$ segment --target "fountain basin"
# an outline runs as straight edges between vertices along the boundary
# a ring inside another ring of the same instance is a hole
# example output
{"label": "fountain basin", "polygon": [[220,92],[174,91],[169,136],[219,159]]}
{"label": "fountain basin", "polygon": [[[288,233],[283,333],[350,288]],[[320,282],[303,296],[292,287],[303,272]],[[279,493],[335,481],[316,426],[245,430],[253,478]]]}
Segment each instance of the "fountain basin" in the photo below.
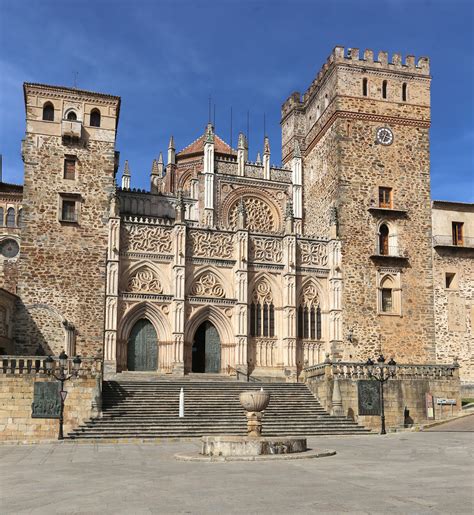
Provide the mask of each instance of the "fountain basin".
{"label": "fountain basin", "polygon": [[242,407],[248,412],[260,412],[266,409],[270,401],[270,393],[262,390],[255,390],[253,391],[247,391],[240,393],[239,399]]}
{"label": "fountain basin", "polygon": [[303,452],[307,450],[307,443],[306,438],[298,437],[254,437],[230,436],[202,436],[202,449],[201,454],[205,456],[216,457],[245,456],[275,455],[280,454],[287,454]]}

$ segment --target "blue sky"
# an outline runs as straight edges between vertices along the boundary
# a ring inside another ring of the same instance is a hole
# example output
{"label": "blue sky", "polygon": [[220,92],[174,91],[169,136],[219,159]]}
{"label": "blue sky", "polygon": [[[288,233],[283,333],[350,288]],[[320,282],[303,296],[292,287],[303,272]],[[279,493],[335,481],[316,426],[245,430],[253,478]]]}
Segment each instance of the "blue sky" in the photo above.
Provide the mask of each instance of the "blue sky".
{"label": "blue sky", "polygon": [[473,0],[380,0],[376,1],[264,0],[127,0],[84,0],[77,2],[42,0],[0,0],[0,151],[3,155],[3,178],[9,182],[22,183],[21,139],[24,133],[24,115],[22,83],[26,81],[73,86],[76,71],[80,88],[120,95],[122,102],[117,148],[121,153],[121,168],[126,158],[130,162],[133,186],[148,188],[151,163],[161,150],[166,151],[169,137],[173,133],[178,151],[202,134],[208,115],[208,98],[210,93],[216,106],[216,131],[228,142],[230,134],[230,108],[233,112],[233,144],[239,130],[246,130],[246,112],[250,110],[250,158],[254,159],[263,144],[263,117],[266,112],[266,125],[272,149],[272,162],[279,163],[281,158],[279,117],[281,104],[292,91],[306,89],[335,45],[430,56],[433,79],[431,144],[432,196],[436,199],[474,201],[473,173],[474,126],[473,85],[474,63],[473,22]]}

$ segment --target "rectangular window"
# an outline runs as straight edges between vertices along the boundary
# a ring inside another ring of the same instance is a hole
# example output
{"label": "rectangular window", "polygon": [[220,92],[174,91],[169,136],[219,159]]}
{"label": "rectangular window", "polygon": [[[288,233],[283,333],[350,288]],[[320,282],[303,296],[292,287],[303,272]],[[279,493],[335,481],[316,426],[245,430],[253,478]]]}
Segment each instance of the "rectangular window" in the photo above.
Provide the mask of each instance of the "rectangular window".
{"label": "rectangular window", "polygon": [[382,288],[381,293],[381,304],[382,312],[387,313],[389,313],[393,311],[392,293],[392,289],[388,288]]}
{"label": "rectangular window", "polygon": [[448,289],[455,289],[457,286],[456,275],[455,273],[447,272],[446,271],[445,278],[445,288]]}
{"label": "rectangular window", "polygon": [[63,199],[62,203],[61,216],[61,221],[71,222],[75,222],[77,221],[76,212],[76,202],[73,200],[67,200]]}
{"label": "rectangular window", "polygon": [[64,161],[64,179],[71,180],[75,180],[76,178],[76,160],[73,158],[66,158]]}
{"label": "rectangular window", "polygon": [[379,187],[379,207],[384,208],[391,208],[393,207],[392,200],[392,188],[384,187]]}
{"label": "rectangular window", "polygon": [[452,244],[458,246],[462,246],[463,244],[463,227],[464,223],[462,222],[452,222],[452,237],[453,241]]}

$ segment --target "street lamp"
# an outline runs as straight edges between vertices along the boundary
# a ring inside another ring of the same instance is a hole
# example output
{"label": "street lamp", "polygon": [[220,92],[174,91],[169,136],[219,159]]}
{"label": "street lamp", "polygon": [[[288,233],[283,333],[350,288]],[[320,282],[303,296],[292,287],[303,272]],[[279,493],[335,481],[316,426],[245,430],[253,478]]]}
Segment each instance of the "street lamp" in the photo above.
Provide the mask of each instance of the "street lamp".
{"label": "street lamp", "polygon": [[376,363],[370,358],[366,361],[366,366],[369,378],[377,380],[379,382],[380,400],[380,406],[381,428],[380,434],[386,434],[385,422],[383,385],[388,379],[395,376],[397,364],[392,357],[386,365],[385,362],[385,357],[380,353]]}
{"label": "street lamp", "polygon": [[79,371],[82,361],[78,355],[73,360],[73,366],[72,373],[68,375],[67,371],[68,357],[63,349],[58,358],[59,365],[58,372],[53,367],[55,361],[52,356],[48,356],[45,361],[45,365],[47,374],[52,376],[61,383],[60,396],[60,406],[59,429],[58,440],[62,440],[64,438],[63,433],[63,422],[64,404],[67,394],[64,390],[64,382],[78,376]]}

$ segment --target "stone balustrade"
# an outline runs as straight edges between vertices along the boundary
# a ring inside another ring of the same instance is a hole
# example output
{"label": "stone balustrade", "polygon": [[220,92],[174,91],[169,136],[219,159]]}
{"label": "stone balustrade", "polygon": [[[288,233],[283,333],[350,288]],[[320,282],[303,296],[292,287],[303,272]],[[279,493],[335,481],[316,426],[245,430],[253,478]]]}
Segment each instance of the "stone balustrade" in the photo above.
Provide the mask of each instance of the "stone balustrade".
{"label": "stone balustrade", "polygon": [[[48,356],[22,356],[0,355],[0,374],[14,374],[18,375],[25,374],[46,374],[46,367],[45,362]],[[79,371],[79,376],[87,375],[94,377],[100,375],[102,368],[102,361],[98,358],[81,358],[81,367]],[[67,372],[71,373],[73,358],[68,358]],[[53,364],[53,371],[58,365],[57,357]]]}

